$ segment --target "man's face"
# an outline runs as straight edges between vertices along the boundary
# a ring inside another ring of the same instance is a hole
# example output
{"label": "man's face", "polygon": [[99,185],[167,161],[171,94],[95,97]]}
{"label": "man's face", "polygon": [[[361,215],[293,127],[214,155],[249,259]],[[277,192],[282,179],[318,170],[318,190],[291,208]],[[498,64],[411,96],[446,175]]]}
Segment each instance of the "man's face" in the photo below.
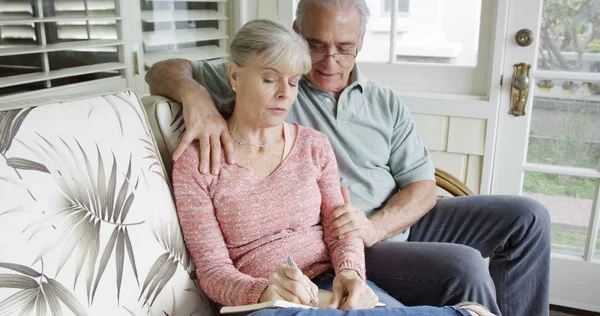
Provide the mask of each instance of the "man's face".
{"label": "man's face", "polygon": [[350,74],[355,64],[355,58],[351,56],[344,56],[339,60],[335,60],[332,55],[322,58],[325,54],[345,53],[355,55],[360,51],[362,39],[360,33],[361,18],[357,8],[342,10],[327,10],[314,5],[309,8],[304,17],[302,35],[308,42],[313,60],[313,65],[306,77],[320,90],[338,95],[349,83]]}

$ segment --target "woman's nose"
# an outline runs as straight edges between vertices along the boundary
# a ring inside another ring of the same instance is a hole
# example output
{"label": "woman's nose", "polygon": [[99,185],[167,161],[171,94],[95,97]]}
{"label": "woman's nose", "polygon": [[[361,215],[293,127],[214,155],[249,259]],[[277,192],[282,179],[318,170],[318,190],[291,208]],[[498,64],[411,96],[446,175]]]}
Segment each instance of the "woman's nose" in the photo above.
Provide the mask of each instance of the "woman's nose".
{"label": "woman's nose", "polygon": [[278,98],[284,99],[288,97],[290,89],[289,84],[288,86],[287,82],[283,82],[279,85],[278,94]]}

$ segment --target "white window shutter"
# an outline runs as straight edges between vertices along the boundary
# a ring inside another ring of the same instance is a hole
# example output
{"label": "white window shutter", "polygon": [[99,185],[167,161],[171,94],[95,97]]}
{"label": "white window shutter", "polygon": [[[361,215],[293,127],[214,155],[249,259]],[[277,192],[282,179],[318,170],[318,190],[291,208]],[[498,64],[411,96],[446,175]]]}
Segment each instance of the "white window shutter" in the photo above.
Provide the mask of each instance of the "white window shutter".
{"label": "white window shutter", "polygon": [[125,43],[119,29],[123,19],[116,7],[119,0],[0,0],[0,101],[5,97],[50,88],[67,86],[84,82],[114,78],[122,79],[125,75],[126,64],[123,60],[123,51]]}
{"label": "white window shutter", "polygon": [[143,37],[144,57],[144,66],[150,67],[157,62],[172,58],[182,58],[190,60],[201,60],[223,58],[228,56],[227,50],[228,40],[228,23],[227,0],[208,1],[204,0],[190,0],[186,1],[172,0],[141,0],[142,10],[141,14]]}

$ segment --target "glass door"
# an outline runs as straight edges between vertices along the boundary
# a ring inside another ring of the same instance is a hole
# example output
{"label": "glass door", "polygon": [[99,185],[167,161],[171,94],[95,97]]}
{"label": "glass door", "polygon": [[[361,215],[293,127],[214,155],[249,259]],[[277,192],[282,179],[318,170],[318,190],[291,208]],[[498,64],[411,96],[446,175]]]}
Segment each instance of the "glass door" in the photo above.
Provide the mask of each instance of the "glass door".
{"label": "glass door", "polygon": [[[492,188],[493,193],[520,194],[537,200],[547,208],[551,215],[552,227],[551,303],[600,312],[598,296],[600,292],[600,240],[598,234],[599,211],[600,161],[600,35],[596,30],[600,29],[600,0],[583,1],[538,0],[534,1],[511,1],[510,7],[504,70],[504,78]],[[515,64],[524,62],[531,65],[528,102],[523,116],[516,117],[509,114],[511,86]],[[530,46],[520,47],[515,40],[515,34],[522,29],[533,30],[534,42]]]}

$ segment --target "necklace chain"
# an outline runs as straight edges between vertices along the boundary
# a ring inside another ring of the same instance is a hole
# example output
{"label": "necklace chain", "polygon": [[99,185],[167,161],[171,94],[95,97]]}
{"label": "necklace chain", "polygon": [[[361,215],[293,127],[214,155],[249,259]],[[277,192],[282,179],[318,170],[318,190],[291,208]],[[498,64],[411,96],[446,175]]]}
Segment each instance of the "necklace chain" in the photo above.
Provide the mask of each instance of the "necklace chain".
{"label": "necklace chain", "polygon": [[235,142],[240,145],[243,146],[249,146],[256,147],[260,147],[260,148],[268,146],[274,143],[277,139],[277,138],[274,139],[269,142],[261,144],[248,144],[238,140],[233,137],[233,133],[232,130],[229,130],[231,136],[234,141]]}

